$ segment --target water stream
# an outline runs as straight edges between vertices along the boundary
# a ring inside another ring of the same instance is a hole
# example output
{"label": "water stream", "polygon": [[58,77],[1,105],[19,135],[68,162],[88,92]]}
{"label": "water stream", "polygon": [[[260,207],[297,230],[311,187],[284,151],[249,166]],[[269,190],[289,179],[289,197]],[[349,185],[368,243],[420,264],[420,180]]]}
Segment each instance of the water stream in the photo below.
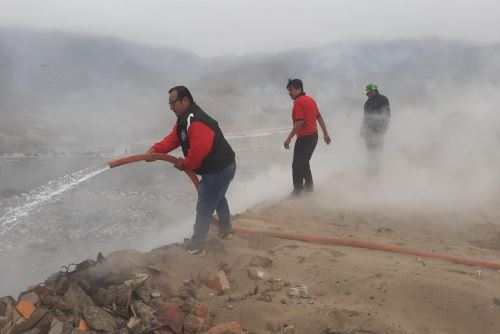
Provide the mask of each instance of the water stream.
{"label": "water stream", "polygon": [[28,215],[31,211],[57,196],[75,187],[81,183],[109,169],[109,166],[98,165],[83,169],[48,182],[44,185],[37,188],[22,196],[17,196],[14,198],[8,200],[10,205],[6,210],[5,214],[0,219],[0,237],[16,226],[20,222],[22,218]]}

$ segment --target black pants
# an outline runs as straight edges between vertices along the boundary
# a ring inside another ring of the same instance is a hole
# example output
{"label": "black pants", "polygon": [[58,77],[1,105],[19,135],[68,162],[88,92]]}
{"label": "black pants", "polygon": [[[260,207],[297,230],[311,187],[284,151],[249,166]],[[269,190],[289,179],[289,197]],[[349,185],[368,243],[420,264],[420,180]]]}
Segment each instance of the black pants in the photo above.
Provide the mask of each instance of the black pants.
{"label": "black pants", "polygon": [[366,170],[367,174],[373,176],[378,175],[381,169],[382,161],[382,154],[384,147],[384,132],[379,132],[367,130],[364,137],[367,154],[367,163]]}
{"label": "black pants", "polygon": [[297,138],[294,148],[294,153],[292,165],[294,192],[301,192],[304,188],[309,191],[313,191],[313,181],[309,162],[317,144],[318,140],[318,132],[310,135]]}

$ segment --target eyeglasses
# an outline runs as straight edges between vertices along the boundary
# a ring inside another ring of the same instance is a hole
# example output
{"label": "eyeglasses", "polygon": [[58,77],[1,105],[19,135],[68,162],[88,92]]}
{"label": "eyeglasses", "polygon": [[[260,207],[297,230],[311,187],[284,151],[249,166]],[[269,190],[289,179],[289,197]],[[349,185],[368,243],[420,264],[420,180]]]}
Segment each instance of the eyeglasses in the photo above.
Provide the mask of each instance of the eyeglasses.
{"label": "eyeglasses", "polygon": [[180,99],[175,99],[177,100],[171,101],[169,100],[168,104],[171,106],[175,105],[176,102],[180,101]]}

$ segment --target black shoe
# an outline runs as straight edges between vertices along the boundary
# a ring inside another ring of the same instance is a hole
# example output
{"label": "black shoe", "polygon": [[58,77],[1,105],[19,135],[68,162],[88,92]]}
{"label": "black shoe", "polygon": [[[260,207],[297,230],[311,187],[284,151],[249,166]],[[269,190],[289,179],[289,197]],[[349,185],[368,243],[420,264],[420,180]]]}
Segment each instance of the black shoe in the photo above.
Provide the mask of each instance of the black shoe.
{"label": "black shoe", "polygon": [[288,198],[292,199],[300,197],[301,193],[301,191],[295,190],[293,190],[288,197]]}

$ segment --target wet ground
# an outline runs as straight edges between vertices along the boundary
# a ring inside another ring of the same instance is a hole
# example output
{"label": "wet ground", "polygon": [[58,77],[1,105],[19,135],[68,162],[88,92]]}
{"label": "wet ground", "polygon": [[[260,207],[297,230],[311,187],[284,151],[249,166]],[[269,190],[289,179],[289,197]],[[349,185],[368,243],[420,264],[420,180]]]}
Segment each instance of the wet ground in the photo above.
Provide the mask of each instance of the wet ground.
{"label": "wet ground", "polygon": [[[129,249],[148,250],[163,244],[181,241],[190,235],[196,197],[194,189],[185,175],[163,162],[148,163],[142,162],[104,171],[107,159],[65,158],[0,158],[0,266],[2,273],[0,280],[0,295],[16,294],[31,284],[41,281],[64,265],[96,257],[99,250],[105,254],[117,249]],[[263,163],[289,163],[291,152],[281,149],[282,134],[264,137],[250,138],[236,138],[230,142],[238,153],[238,168],[233,191],[244,192],[239,186],[259,175]],[[254,204],[255,199],[243,197],[236,207],[240,208]]]}

